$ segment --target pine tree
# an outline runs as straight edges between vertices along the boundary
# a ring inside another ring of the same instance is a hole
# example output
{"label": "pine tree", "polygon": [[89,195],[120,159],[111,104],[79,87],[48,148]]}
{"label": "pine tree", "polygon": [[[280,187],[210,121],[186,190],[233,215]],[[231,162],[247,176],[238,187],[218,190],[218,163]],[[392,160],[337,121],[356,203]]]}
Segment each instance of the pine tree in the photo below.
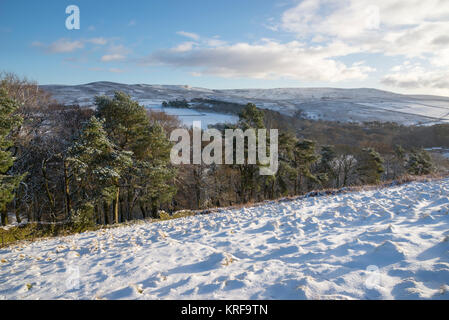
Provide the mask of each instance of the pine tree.
{"label": "pine tree", "polygon": [[361,153],[359,157],[358,162],[357,172],[362,183],[369,184],[375,184],[380,182],[382,173],[384,173],[383,160],[379,153],[374,150],[375,149],[369,148],[364,148]]}
{"label": "pine tree", "polygon": [[401,145],[396,145],[394,148],[394,154],[392,163],[393,177],[394,178],[396,178],[400,176],[404,173],[407,163],[406,158],[406,152]]}
{"label": "pine tree", "polygon": [[10,175],[8,172],[12,166],[15,159],[8,150],[13,144],[13,143],[9,136],[12,130],[21,124],[22,118],[13,114],[19,107],[18,103],[13,99],[9,98],[8,93],[4,88],[0,87],[0,207],[1,221],[2,225],[8,224],[7,205],[14,199],[14,191],[23,179],[25,175]]}
{"label": "pine tree", "polygon": [[[236,166],[240,174],[240,186],[239,190],[241,201],[244,202],[254,198],[255,192],[260,191],[260,185],[258,182],[258,177],[259,164],[248,164],[245,160],[245,164],[240,164]],[[263,111],[259,109],[253,103],[248,103],[239,115],[239,121],[237,125],[237,128],[245,131],[249,129],[265,129],[264,120],[264,115]],[[246,142],[244,155],[245,159],[248,159],[248,146]],[[258,137],[256,132],[256,146],[258,142]]]}
{"label": "pine tree", "polygon": [[433,171],[433,166],[432,161],[430,155],[427,151],[423,150],[414,150],[409,156],[406,166],[407,170],[410,174],[417,175],[422,175],[429,174]]}
{"label": "pine tree", "polygon": [[254,129],[263,129],[265,128],[264,121],[264,114],[262,110],[258,109],[256,105],[251,103],[248,103],[242,111],[240,112],[239,117],[239,128],[240,128],[244,131],[251,128]]}
{"label": "pine tree", "polygon": [[114,214],[115,222],[118,223],[118,197],[120,190],[120,181],[124,170],[132,165],[131,152],[118,150],[117,146],[109,140],[103,126],[104,121],[97,119],[93,115],[84,128],[79,139],[68,151],[67,161],[79,186],[81,205],[79,206],[86,209],[86,201],[94,206],[99,205],[103,202],[109,204],[114,202]]}
{"label": "pine tree", "polygon": [[117,91],[112,99],[106,96],[96,97],[95,101],[97,108],[97,117],[104,120],[104,128],[111,140],[121,149],[134,152],[135,157],[140,158],[142,150],[147,142],[145,138],[147,136],[149,121],[146,109],[137,102],[132,100],[130,96],[122,92]]}
{"label": "pine tree", "polygon": [[279,169],[276,175],[276,183],[278,187],[280,195],[285,195],[289,193],[291,183],[295,181],[297,177],[297,172],[295,168],[295,155],[294,153],[295,147],[298,142],[297,138],[292,133],[288,132],[282,132],[279,136]]}
{"label": "pine tree", "polygon": [[302,185],[309,182],[316,183],[320,183],[319,179],[313,174],[311,170],[311,166],[319,159],[315,152],[315,147],[316,145],[314,141],[307,139],[296,143],[294,150],[294,166],[296,170],[297,174],[295,181],[295,194],[301,191]]}
{"label": "pine tree", "polygon": [[335,178],[336,173],[335,172],[333,162],[336,157],[336,152],[332,146],[322,146],[320,153],[320,161],[317,166],[317,177],[322,185],[332,186],[333,184],[332,182]]}
{"label": "pine tree", "polygon": [[149,204],[153,216],[157,216],[157,209],[160,204],[170,201],[176,191],[173,185],[173,180],[176,172],[170,164],[170,152],[172,145],[162,127],[156,123],[151,123],[145,107],[132,100],[130,96],[121,92],[116,92],[113,98],[101,97],[96,98],[98,116],[105,119],[105,129],[111,139],[121,150],[133,152],[133,163],[124,174],[123,178],[126,182],[126,187],[123,191],[123,196],[119,199],[126,209],[127,217],[131,218],[135,205],[139,204],[143,215],[146,216],[146,208]]}
{"label": "pine tree", "polygon": [[169,202],[176,192],[176,188],[173,182],[176,175],[176,170],[170,164],[170,152],[172,145],[168,139],[164,130],[159,124],[155,123],[149,128],[148,143],[149,143],[144,156],[144,160],[137,161],[137,178],[135,182],[140,191],[140,200],[141,210],[145,218],[146,212],[145,207],[145,203],[149,203],[152,216],[156,218],[158,206],[163,203]]}

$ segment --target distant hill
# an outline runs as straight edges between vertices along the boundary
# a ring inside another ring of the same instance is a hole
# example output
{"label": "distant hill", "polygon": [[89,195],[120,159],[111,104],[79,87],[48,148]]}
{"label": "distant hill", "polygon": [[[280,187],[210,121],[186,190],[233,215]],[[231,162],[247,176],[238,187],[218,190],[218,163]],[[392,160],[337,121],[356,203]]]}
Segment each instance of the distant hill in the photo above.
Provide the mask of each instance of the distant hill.
{"label": "distant hill", "polygon": [[212,99],[230,102],[245,103],[251,102],[262,108],[277,110],[283,113],[294,114],[300,109],[307,118],[348,122],[378,121],[385,122],[391,121],[406,124],[429,124],[449,122],[449,97],[413,95],[404,95],[370,88],[350,89],[326,88],[291,88],[218,90],[192,87],[185,85],[173,85],[123,84],[111,82],[95,82],[86,84],[69,86],[65,85],[46,85],[40,86],[46,91],[50,92],[57,101],[67,104],[78,104],[82,106],[92,105],[94,97],[98,95],[111,95],[116,91],[124,91],[143,104],[160,104],[165,100],[185,99],[190,100],[196,98]]}

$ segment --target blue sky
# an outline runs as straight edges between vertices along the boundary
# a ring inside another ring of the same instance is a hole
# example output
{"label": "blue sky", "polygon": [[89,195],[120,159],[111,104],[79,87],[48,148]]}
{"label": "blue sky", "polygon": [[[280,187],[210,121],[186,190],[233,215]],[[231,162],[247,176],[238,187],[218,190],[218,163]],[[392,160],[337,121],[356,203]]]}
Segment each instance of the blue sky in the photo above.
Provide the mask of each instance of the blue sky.
{"label": "blue sky", "polygon": [[[77,84],[103,80],[127,83],[178,84],[214,88],[329,87],[371,87],[407,93],[424,93],[449,95],[449,1],[431,0],[424,2],[416,0],[309,0],[297,1],[247,0],[243,1],[193,0],[146,0],[113,1],[93,0],[66,1],[60,0],[0,0],[0,70],[10,71],[37,81],[42,84]],[[70,4],[80,8],[80,30],[68,30],[64,24],[68,15],[65,11]]]}

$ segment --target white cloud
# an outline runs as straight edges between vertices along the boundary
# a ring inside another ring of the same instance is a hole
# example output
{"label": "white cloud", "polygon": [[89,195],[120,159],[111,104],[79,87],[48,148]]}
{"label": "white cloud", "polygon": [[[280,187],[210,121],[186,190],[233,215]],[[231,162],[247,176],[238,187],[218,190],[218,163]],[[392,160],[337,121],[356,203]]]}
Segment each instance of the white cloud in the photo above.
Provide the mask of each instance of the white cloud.
{"label": "white cloud", "polygon": [[282,30],[294,33],[300,39],[317,43],[326,44],[335,41],[339,41],[361,53],[375,53],[383,55],[385,59],[392,56],[404,59],[421,59],[427,67],[417,66],[399,71],[399,66],[380,81],[384,84],[401,88],[441,89],[445,86],[449,89],[448,82],[441,79],[449,73],[449,1],[444,0],[305,0],[284,12],[277,27]]}
{"label": "white cloud", "polygon": [[108,40],[104,38],[98,37],[99,38],[94,38],[88,39],[85,41],[96,45],[106,45],[108,42]]}
{"label": "white cloud", "polygon": [[178,31],[177,34],[197,41],[201,38],[200,37],[198,34],[189,32],[182,31]]}
{"label": "white cloud", "polygon": [[78,49],[80,49],[84,47],[84,46],[83,42],[79,41],[70,41],[65,39],[61,39],[53,43],[48,47],[48,51],[52,53],[63,53],[72,52]]}
{"label": "white cloud", "polygon": [[424,90],[428,93],[447,95],[449,94],[449,71],[444,69],[425,68],[419,63],[409,64],[411,63],[404,63],[404,64],[393,67],[390,73],[384,76],[381,81],[385,85],[405,89],[422,91]]}
{"label": "white cloud", "polygon": [[206,39],[205,42],[206,45],[213,47],[223,46],[227,44],[227,42],[216,38],[211,38],[213,39]]}
{"label": "white cloud", "polygon": [[125,60],[127,55],[131,52],[131,50],[122,45],[110,45],[108,49],[106,54],[102,56],[100,60],[103,62],[120,61],[121,61]]}
{"label": "white cloud", "polygon": [[195,46],[204,45],[202,46],[215,47],[223,46],[227,44],[227,42],[222,40],[217,36],[215,36],[211,38],[202,37],[196,34],[183,32],[183,31],[177,32],[177,34],[179,34],[195,40],[197,41],[187,41],[180,44],[171,50],[179,52],[189,51],[192,50]]}
{"label": "white cloud", "polygon": [[381,36],[391,32],[408,31],[427,22],[447,22],[449,17],[449,2],[445,0],[430,0],[424,1],[416,0],[305,0],[296,6],[284,12],[282,17],[281,26],[286,30],[296,33],[300,36],[317,35],[362,41],[365,36]]}
{"label": "white cloud", "polygon": [[240,43],[215,47],[197,47],[191,50],[182,51],[174,49],[160,50],[139,61],[143,64],[159,64],[177,67],[191,67],[196,68],[195,75],[207,74],[225,77],[245,77],[261,79],[270,79],[287,78],[308,81],[328,81],[333,82],[352,79],[365,79],[368,73],[375,70],[361,63],[349,66],[333,58],[339,56],[343,56],[353,52],[353,49],[340,42],[334,42],[327,46],[308,47],[298,41],[294,41],[284,44],[269,40],[265,40],[257,44]]}
{"label": "white cloud", "polygon": [[449,45],[449,1],[435,0],[422,1],[418,0],[315,0],[305,0],[296,6],[284,12],[281,21],[281,25],[284,30],[295,33],[301,38],[310,38],[314,41],[322,42],[338,39],[349,45],[358,47],[364,52],[375,52],[387,55],[401,55],[409,57],[418,57],[428,54],[432,54],[438,50]]}
{"label": "white cloud", "polygon": [[103,62],[120,61],[124,60],[126,57],[124,55],[118,54],[106,54],[101,57],[101,61]]}
{"label": "white cloud", "polygon": [[32,46],[36,47],[40,47],[44,49],[46,52],[51,53],[68,53],[84,47],[84,43],[81,41],[75,40],[77,41],[73,41],[63,38],[62,38],[48,45],[45,44],[38,41],[32,42]]}
{"label": "white cloud", "polygon": [[193,42],[183,42],[176,47],[172,49],[173,51],[178,52],[184,52],[192,50],[194,46],[197,43]]}
{"label": "white cloud", "polygon": [[[208,74],[224,77],[245,77],[265,79],[288,78],[306,81],[328,81],[359,80],[364,79],[375,70],[364,62],[344,63],[339,59],[352,54],[375,53],[386,59],[393,56],[403,58],[404,67],[397,67],[378,81],[391,87],[431,89],[443,90],[447,83],[443,79],[449,72],[449,0],[303,0],[290,9],[285,10],[279,22],[269,18],[266,23],[272,31],[285,31],[295,34],[298,40],[285,43],[264,39],[258,42],[229,44],[217,38],[208,39],[194,33],[179,31],[178,34],[194,40],[189,42],[184,42],[174,48],[157,51],[141,60],[142,63],[167,65],[183,68],[190,68],[189,72],[196,76]],[[426,68],[416,64],[404,63],[410,59],[423,61]]]}
{"label": "white cloud", "polygon": [[108,42],[106,38],[97,37],[99,38],[94,38],[78,40],[71,40],[64,38],[59,39],[48,45],[44,43],[37,41],[32,42],[32,47],[39,47],[44,49],[48,53],[58,54],[59,53],[68,53],[76,51],[76,50],[84,48],[86,43],[89,43],[97,45],[104,45]]}

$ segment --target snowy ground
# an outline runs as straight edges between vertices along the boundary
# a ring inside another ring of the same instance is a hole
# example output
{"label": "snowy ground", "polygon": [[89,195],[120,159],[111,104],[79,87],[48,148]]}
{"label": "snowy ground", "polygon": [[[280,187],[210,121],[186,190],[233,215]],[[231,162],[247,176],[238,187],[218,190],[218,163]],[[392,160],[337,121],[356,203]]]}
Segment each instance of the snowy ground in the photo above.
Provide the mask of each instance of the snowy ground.
{"label": "snowy ground", "polygon": [[319,197],[280,203],[268,203],[261,206],[241,209],[156,223],[148,223],[19,245],[0,250],[0,299],[66,299],[282,299],[410,299],[418,298],[449,299],[449,179],[425,183],[415,183],[384,189]]}

